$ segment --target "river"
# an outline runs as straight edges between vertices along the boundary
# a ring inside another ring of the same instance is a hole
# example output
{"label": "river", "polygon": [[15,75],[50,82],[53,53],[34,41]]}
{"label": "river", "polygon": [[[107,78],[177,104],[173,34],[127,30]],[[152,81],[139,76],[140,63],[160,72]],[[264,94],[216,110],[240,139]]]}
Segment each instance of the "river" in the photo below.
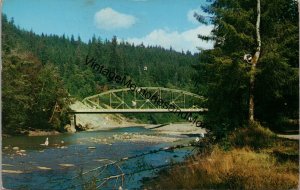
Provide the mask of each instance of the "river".
{"label": "river", "polygon": [[[183,143],[187,144],[192,139],[189,137],[181,138],[181,140],[173,142],[153,142],[141,139],[137,141],[123,140],[118,137],[125,137],[133,134],[145,137],[152,136],[160,137],[163,135],[149,129],[138,127],[129,127],[103,131],[83,132],[72,134],[61,134],[53,136],[49,136],[49,146],[39,145],[44,142],[46,137],[42,136],[31,137],[27,136],[7,137],[3,138],[3,179],[4,187],[8,189],[30,189],[35,190],[52,189],[83,189],[83,184],[93,184],[93,181],[98,186],[104,181],[94,181],[101,179],[114,175],[121,174],[120,168],[124,174],[135,173],[131,175],[126,175],[123,182],[121,178],[108,180],[100,189],[117,189],[121,186],[125,189],[139,189],[144,178],[155,176],[158,170],[148,170],[136,173],[135,172],[147,169],[147,168],[156,167],[172,162],[182,161],[184,157],[191,153],[191,149],[187,148],[183,149],[177,149],[173,151],[163,151],[118,163],[118,166],[112,165],[103,170],[96,170],[80,177],[80,171],[85,172],[108,163],[119,159],[144,153],[161,148]],[[12,147],[19,147],[19,149],[24,151],[18,152]],[[164,135],[167,138],[173,137],[170,135]],[[77,176],[79,177],[72,179]]]}

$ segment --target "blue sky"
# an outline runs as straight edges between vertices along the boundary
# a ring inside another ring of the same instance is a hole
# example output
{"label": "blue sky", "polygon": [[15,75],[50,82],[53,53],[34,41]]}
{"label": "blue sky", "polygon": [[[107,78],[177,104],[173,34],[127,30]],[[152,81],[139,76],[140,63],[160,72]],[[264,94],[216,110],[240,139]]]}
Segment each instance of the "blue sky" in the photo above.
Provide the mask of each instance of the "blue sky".
{"label": "blue sky", "polygon": [[196,47],[200,47],[205,49],[212,48],[212,43],[206,43],[197,38],[197,34],[209,34],[213,26],[206,26],[199,23],[192,17],[195,11],[201,13],[200,6],[206,4],[205,0],[4,0],[3,5],[3,11],[9,18],[14,17],[15,23],[21,27],[28,30],[32,30],[37,33],[54,34],[71,36],[72,34],[76,37],[80,34],[81,39],[86,42],[94,35],[99,36],[103,39],[111,39],[114,34],[121,40],[128,41],[132,43],[139,44],[143,42],[146,45],[160,45],[166,48],[171,47],[178,51],[185,50],[189,50],[193,52],[198,52]]}

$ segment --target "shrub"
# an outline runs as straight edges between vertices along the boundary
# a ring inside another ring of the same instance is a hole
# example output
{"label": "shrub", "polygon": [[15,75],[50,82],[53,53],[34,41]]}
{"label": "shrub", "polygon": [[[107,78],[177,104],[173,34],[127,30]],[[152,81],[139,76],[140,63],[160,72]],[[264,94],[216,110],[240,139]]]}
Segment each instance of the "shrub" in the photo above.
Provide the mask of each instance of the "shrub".
{"label": "shrub", "polygon": [[245,128],[241,128],[236,130],[232,133],[229,135],[228,139],[231,144],[235,147],[243,147],[247,146],[254,149],[259,149],[267,147],[270,147],[275,141],[276,135],[271,131],[267,128],[262,127],[259,123],[255,122],[251,124],[250,125],[250,126]]}

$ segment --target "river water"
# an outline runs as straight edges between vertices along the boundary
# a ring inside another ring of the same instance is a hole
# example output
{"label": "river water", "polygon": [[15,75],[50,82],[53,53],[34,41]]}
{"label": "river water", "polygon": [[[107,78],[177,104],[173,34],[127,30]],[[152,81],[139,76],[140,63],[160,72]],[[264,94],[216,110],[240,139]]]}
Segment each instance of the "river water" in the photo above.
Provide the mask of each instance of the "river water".
{"label": "river water", "polygon": [[[45,141],[46,136],[30,137],[26,136],[10,137],[3,138],[3,163],[2,168],[4,172],[3,177],[4,187],[8,189],[30,189],[35,190],[52,189],[84,189],[84,184],[89,185],[94,184],[102,189],[117,189],[121,186],[125,189],[139,189],[142,184],[142,179],[155,176],[158,170],[148,170],[149,168],[158,167],[173,162],[180,162],[191,153],[191,149],[187,148],[183,149],[177,149],[173,151],[161,151],[157,153],[139,157],[118,163],[118,166],[114,164],[108,166],[104,169],[99,169],[81,176],[80,173],[88,171],[125,157],[137,155],[177,144],[186,144],[192,139],[187,137],[175,142],[164,142],[134,141],[134,142],[113,138],[117,135],[136,134],[156,136],[162,135],[141,127],[129,127],[105,131],[83,132],[72,134],[62,134],[53,136],[49,136],[49,146],[45,146],[39,145]],[[121,177],[108,180],[103,185],[99,186],[107,177],[124,173],[129,175],[124,175],[124,182]],[[18,153],[11,147],[19,147],[20,150],[26,150]]]}

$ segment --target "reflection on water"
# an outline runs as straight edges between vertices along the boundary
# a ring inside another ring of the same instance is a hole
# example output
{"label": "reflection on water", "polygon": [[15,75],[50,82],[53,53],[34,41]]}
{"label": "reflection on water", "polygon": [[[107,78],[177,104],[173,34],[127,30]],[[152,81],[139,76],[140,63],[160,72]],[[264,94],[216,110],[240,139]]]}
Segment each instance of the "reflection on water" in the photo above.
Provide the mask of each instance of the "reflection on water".
{"label": "reflection on water", "polygon": [[[3,151],[3,175],[4,187],[10,189],[69,189],[72,185],[80,183],[80,179],[72,180],[67,180],[76,176],[82,171],[84,172],[105,164],[103,159],[117,160],[122,158],[139,154],[167,146],[175,143],[139,142],[118,141],[114,139],[114,136],[126,133],[128,134],[132,133],[156,135],[153,131],[138,127],[132,127],[128,128],[116,129],[108,131],[84,132],[73,134],[64,134],[53,136],[49,136],[49,147],[39,145],[44,143],[46,137],[9,137],[3,139],[3,147],[7,147]],[[163,165],[172,161],[177,161],[182,160],[189,150],[177,150],[173,152],[162,152],[149,155],[141,158],[119,163],[124,173],[130,173],[141,170],[146,165],[156,166]],[[149,171],[145,171],[134,175],[125,177],[125,188],[131,189],[140,187],[142,177],[152,177],[153,173]],[[26,150],[21,154],[16,154],[16,150],[12,150],[12,147],[19,147],[20,150]],[[113,168],[110,172],[112,173],[116,172]],[[75,189],[81,189],[80,185]],[[109,175],[109,173],[103,173],[102,174]]]}

